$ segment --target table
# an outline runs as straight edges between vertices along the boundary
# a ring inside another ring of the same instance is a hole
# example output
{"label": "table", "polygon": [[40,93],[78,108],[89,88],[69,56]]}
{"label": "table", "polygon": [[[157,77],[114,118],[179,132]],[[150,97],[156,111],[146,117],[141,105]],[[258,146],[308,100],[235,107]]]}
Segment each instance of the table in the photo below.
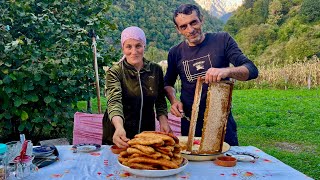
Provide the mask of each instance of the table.
{"label": "table", "polygon": [[124,171],[120,167],[117,163],[117,156],[110,151],[110,146],[103,145],[100,151],[88,153],[74,153],[71,149],[72,146],[56,146],[60,154],[59,156],[60,160],[46,167],[42,168],[25,179],[36,180],[52,179],[56,180],[60,179],[73,180],[87,180],[102,179],[119,180],[123,179],[127,180],[132,179],[150,179],[154,180],[159,179],[173,179],[177,180],[190,179],[241,179],[246,180],[259,179],[300,180],[311,179],[311,178],[296,170],[277,159],[265,153],[261,150],[252,146],[237,146],[231,147],[231,150],[239,152],[246,152],[253,153],[259,156],[259,159],[254,162],[238,162],[236,166],[232,167],[224,167],[218,166],[211,161],[204,161],[200,162],[190,161],[185,170],[178,174],[161,178],[149,178],[139,177]]}

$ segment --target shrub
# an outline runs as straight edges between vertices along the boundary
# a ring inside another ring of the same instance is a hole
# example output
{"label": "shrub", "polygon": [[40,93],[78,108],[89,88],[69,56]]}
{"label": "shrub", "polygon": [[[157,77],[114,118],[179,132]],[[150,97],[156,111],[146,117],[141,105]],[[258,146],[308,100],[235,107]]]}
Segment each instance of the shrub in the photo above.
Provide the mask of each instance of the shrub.
{"label": "shrub", "polygon": [[[106,36],[115,28],[104,16],[110,5],[110,1],[95,1],[91,0],[77,1],[64,1],[60,0],[50,1],[31,0],[27,1],[3,1],[0,8],[0,58],[0,124],[1,134],[0,141],[17,139],[20,133],[26,134],[27,138],[37,142],[38,140],[49,137],[59,137],[71,134],[74,111],[77,110],[76,101],[87,100],[95,96],[93,60],[92,59],[91,40],[88,36],[88,29],[95,29],[100,38]],[[117,55],[113,47],[102,41],[98,41],[98,51],[102,52],[98,58],[98,64],[103,65],[109,63],[113,57]],[[104,72],[101,66],[100,75]]]}

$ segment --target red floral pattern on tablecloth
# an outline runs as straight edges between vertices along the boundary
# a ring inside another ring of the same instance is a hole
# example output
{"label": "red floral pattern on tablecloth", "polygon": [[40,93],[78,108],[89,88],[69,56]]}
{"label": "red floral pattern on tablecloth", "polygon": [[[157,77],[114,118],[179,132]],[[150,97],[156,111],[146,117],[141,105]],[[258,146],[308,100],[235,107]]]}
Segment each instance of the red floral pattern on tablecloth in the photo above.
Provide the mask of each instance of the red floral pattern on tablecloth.
{"label": "red floral pattern on tablecloth", "polygon": [[63,176],[63,174],[52,174],[51,177],[54,178],[62,178]]}
{"label": "red floral pattern on tablecloth", "polygon": [[107,174],[106,177],[107,178],[113,177],[115,175],[113,174]]}
{"label": "red floral pattern on tablecloth", "polygon": [[236,170],[236,172],[230,174],[220,173],[220,176],[229,176],[229,175],[233,177],[239,177],[241,179],[245,179],[250,178],[255,176],[255,174],[253,172],[247,171]]}
{"label": "red floral pattern on tablecloth", "polygon": [[230,175],[234,177],[237,176],[239,175],[236,173],[233,173]]}
{"label": "red floral pattern on tablecloth", "polygon": [[189,179],[189,176],[180,176],[181,179]]}
{"label": "red floral pattern on tablecloth", "polygon": [[182,175],[178,174],[177,177],[177,178],[182,179],[189,179],[190,175],[190,173],[187,173]]}
{"label": "red floral pattern on tablecloth", "polygon": [[271,160],[267,159],[263,159],[263,161],[268,163],[273,162]]}
{"label": "red floral pattern on tablecloth", "polygon": [[245,172],[244,176],[249,177],[255,175],[251,172]]}
{"label": "red floral pattern on tablecloth", "polygon": [[[61,167],[54,170],[60,170],[58,171],[47,174],[48,178],[57,179],[65,179],[65,178],[73,175],[77,170],[71,170],[63,167],[73,167],[73,163],[76,162],[78,156],[86,158],[94,159],[100,165],[94,168],[94,175],[96,179],[124,180],[134,178],[140,179],[141,178],[145,178],[128,172],[119,167],[117,161],[117,156],[100,151],[99,152],[95,152],[87,153],[72,153],[73,157],[68,157],[64,158],[59,162],[68,165],[66,166],[58,166]],[[211,172],[209,174],[215,175],[217,179],[224,179],[226,178],[231,179],[252,180],[268,178],[276,178],[278,175],[278,171],[272,171],[272,168],[267,168],[262,171],[256,168],[261,166],[272,167],[280,162],[280,161],[269,156],[265,156],[263,151],[257,148],[252,148],[248,150],[251,153],[255,154],[260,157],[254,161],[250,162],[239,162],[239,165],[229,168],[213,169],[215,170],[214,174]],[[196,179],[196,176],[199,172],[195,169],[191,168],[187,168],[182,172],[170,177],[170,179],[183,180]],[[194,143],[195,144],[201,143],[199,140],[195,140]],[[92,176],[91,172],[90,174],[85,174],[85,176]],[[210,166],[207,162],[205,166]],[[239,148],[238,150],[242,152],[242,149]],[[310,177],[306,176],[304,177],[307,179]],[[208,178],[205,174],[203,177]],[[202,177],[202,173],[198,175]],[[211,163],[211,166],[215,165]],[[106,150],[109,152],[109,149]],[[204,171],[207,169],[203,169]],[[100,157],[102,158],[95,158]]]}
{"label": "red floral pattern on tablecloth", "polygon": [[104,160],[104,165],[107,166],[109,165],[109,160]]}

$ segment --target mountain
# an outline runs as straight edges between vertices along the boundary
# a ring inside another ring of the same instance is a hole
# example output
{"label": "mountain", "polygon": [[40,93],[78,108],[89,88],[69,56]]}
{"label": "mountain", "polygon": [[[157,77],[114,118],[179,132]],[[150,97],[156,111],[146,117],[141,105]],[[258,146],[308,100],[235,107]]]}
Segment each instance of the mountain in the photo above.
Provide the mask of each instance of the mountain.
{"label": "mountain", "polygon": [[[162,50],[168,51],[171,47],[179,42],[184,39],[177,32],[174,24],[172,20],[174,10],[181,4],[186,3],[197,4],[192,0],[150,0],[146,1],[124,0],[115,0],[110,8],[109,12],[106,16],[112,23],[116,24],[116,31],[109,35],[110,39],[109,43],[119,44],[117,41],[119,40],[120,34],[123,29],[129,26],[139,26],[145,31],[147,40],[148,47],[155,47]],[[218,19],[209,15],[209,13],[201,8],[201,10],[206,20],[204,23],[204,31],[209,32],[216,32],[222,30],[223,23]]]}
{"label": "mountain", "polygon": [[240,6],[243,4],[243,0],[209,0],[211,1],[205,0],[195,0],[195,2],[199,4],[201,7],[209,12],[209,14],[221,19],[222,20],[225,22],[229,18],[231,14],[230,13],[234,11]]}
{"label": "mountain", "polygon": [[320,57],[320,5],[319,1],[309,0],[299,0],[295,1],[281,0],[246,0],[242,6],[238,8],[224,26],[224,30],[230,33],[236,40],[238,44],[245,54],[258,65],[263,66],[283,66],[298,62],[305,62],[315,56]]}
{"label": "mountain", "polygon": [[230,13],[227,13],[220,17],[220,20],[225,23],[227,22],[232,15],[232,12],[228,12]]}

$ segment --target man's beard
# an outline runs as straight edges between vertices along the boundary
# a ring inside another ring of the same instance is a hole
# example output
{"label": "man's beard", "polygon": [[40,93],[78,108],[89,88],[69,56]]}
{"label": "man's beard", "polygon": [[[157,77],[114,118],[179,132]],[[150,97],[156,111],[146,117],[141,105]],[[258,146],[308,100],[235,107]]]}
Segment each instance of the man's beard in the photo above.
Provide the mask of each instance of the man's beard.
{"label": "man's beard", "polygon": [[187,37],[186,39],[187,44],[191,45],[190,44],[190,43],[195,44],[196,42],[196,45],[201,43],[203,41],[201,41],[204,36],[205,35],[201,32],[198,34],[200,35],[190,41],[189,40]]}

